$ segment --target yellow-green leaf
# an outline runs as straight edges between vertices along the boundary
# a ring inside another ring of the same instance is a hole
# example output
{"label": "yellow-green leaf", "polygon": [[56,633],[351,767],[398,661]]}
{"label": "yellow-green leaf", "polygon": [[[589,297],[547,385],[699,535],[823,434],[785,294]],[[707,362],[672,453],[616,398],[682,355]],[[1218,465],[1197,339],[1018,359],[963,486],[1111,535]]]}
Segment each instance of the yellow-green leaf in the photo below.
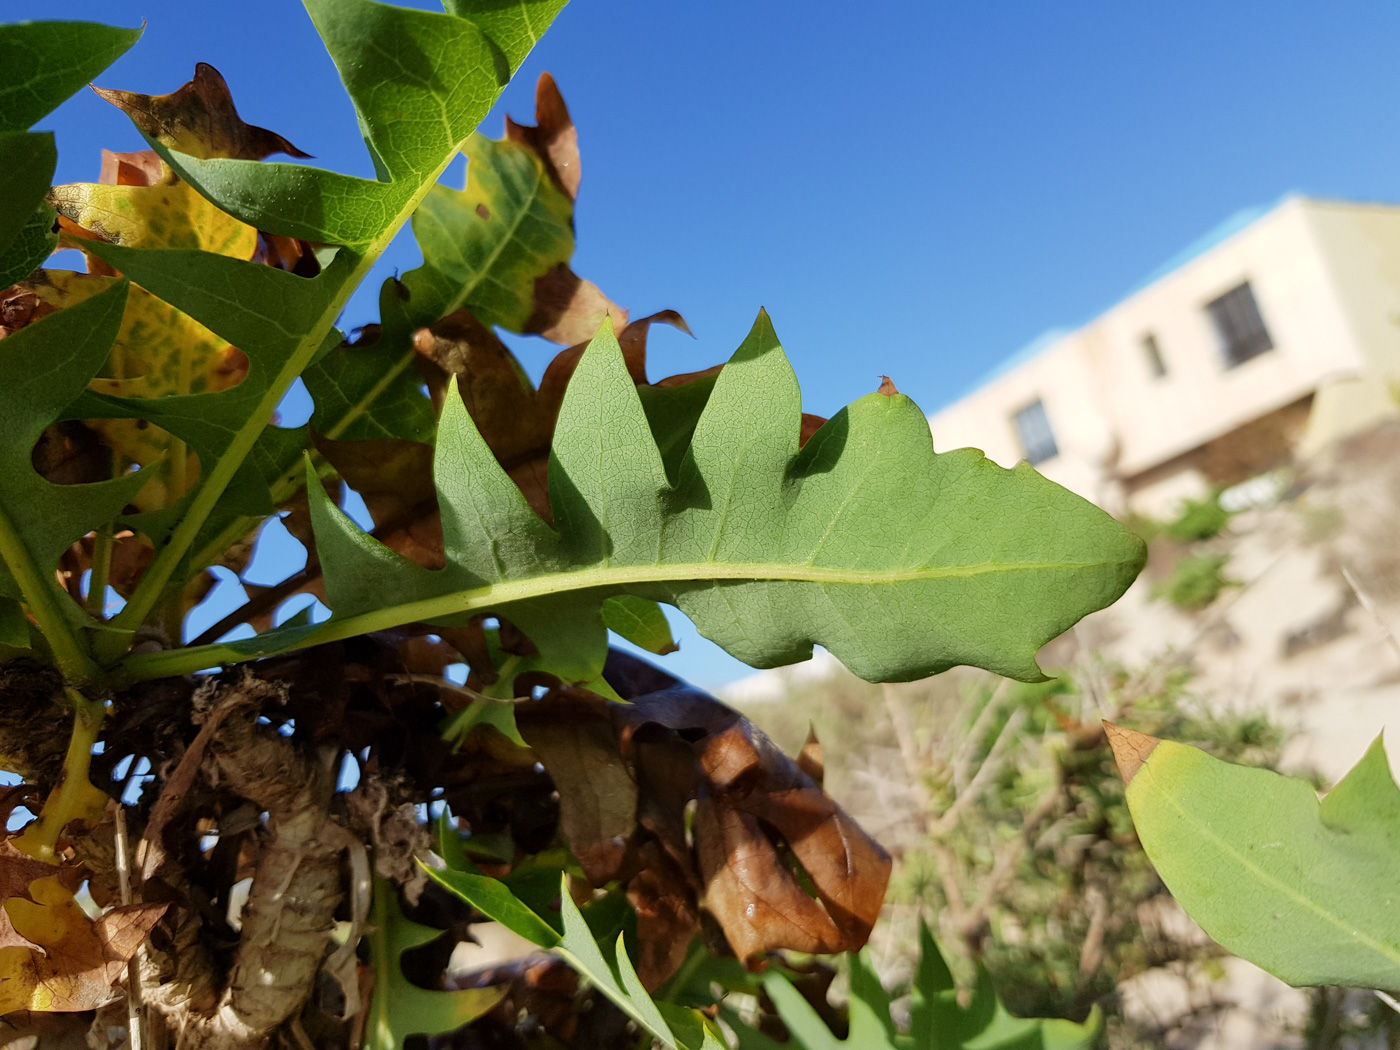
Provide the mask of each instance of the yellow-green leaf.
{"label": "yellow-green leaf", "polygon": [[1185,909],[1222,946],[1295,985],[1340,985],[1400,992],[1400,909],[1397,905],[1397,874],[1400,870],[1400,796],[1379,738],[1352,771],[1321,802],[1308,782],[1220,761],[1197,749],[1109,725],[1110,738],[1127,785],[1126,798],[1142,843],[1165,883]]}

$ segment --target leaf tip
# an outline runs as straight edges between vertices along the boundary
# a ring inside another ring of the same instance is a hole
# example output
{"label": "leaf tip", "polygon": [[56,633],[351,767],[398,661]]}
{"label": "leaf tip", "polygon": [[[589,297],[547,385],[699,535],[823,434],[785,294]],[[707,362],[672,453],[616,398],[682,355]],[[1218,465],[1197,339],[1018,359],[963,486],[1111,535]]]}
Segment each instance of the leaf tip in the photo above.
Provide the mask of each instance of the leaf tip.
{"label": "leaf tip", "polygon": [[1125,785],[1130,784],[1160,742],[1158,738],[1139,733],[1104,720],[1104,728]]}
{"label": "leaf tip", "polygon": [[881,383],[877,391],[880,394],[889,397],[899,396],[899,392],[896,386],[889,376],[880,375]]}

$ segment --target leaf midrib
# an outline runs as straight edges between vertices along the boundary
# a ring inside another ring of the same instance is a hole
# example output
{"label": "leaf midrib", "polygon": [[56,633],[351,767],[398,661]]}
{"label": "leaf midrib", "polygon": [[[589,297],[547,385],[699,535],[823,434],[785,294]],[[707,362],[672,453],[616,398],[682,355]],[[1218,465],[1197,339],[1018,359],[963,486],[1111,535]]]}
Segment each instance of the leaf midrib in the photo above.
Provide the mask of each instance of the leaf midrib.
{"label": "leaf midrib", "polygon": [[[663,583],[782,582],[859,587],[889,586],[943,579],[971,578],[990,574],[1065,571],[1136,564],[1133,559],[1082,562],[987,562],[971,565],[932,566],[882,570],[860,570],[802,564],[689,562],[685,563],[595,566],[462,589],[329,620],[315,631],[290,639],[290,644],[272,647],[279,653],[412,623],[463,615],[510,603],[572,592]],[[223,642],[203,646],[132,655],[117,669],[116,676],[122,684],[191,672],[221,663],[232,663],[261,658],[264,652],[231,652]]]}

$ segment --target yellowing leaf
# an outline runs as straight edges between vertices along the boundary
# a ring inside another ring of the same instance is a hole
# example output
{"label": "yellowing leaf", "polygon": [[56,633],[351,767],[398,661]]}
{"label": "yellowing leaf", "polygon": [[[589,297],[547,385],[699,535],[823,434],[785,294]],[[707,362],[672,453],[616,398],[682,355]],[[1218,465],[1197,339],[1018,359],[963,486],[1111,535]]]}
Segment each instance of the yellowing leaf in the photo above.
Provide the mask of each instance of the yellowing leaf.
{"label": "yellowing leaf", "polygon": [[[192,318],[135,285],[130,289],[119,335],[113,344],[104,373],[89,384],[91,390],[117,396],[148,397],[221,391],[238,384],[247,368],[243,354]],[[89,422],[115,452],[133,464],[148,465],[164,455],[168,457],[160,478],[147,485],[135,502],[142,511],[169,505],[186,490],[199,471],[198,458],[186,452],[176,461],[170,435],[138,419],[108,419]],[[110,287],[115,278],[64,271],[40,271],[28,286],[43,302],[60,309],[75,305]]]}
{"label": "yellowing leaf", "polygon": [[129,247],[198,249],[240,259],[251,259],[257,245],[257,231],[217,208],[186,183],[179,182],[146,186],[78,183],[54,187],[48,200],[63,219],[107,242]]}
{"label": "yellowing leaf", "polygon": [[[13,946],[0,948],[0,1014],[20,1010],[67,1012],[94,1009],[109,1000],[126,964],[166,909],[166,904],[137,904],[114,909],[91,921],[55,876],[31,883],[32,902],[13,898],[4,903],[10,926],[7,942]],[[40,946],[41,952],[15,943],[14,936]]]}

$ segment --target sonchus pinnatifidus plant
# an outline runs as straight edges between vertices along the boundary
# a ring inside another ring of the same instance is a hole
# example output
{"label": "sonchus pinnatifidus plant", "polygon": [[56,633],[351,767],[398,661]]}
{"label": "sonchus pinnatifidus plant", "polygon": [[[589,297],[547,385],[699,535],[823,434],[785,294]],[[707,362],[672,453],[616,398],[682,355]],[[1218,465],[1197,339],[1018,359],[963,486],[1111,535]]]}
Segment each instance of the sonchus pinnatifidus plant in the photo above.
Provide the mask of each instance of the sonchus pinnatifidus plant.
{"label": "sonchus pinnatifidus plant", "polygon": [[[822,789],[819,760],[783,756],[748,720],[645,663],[608,651],[609,630],[659,654],[673,645],[661,604],[673,605],[729,652],[759,668],[803,659],[819,643],[869,680],[911,679],[963,663],[1036,680],[1036,649],[1122,592],[1142,565],[1142,544],[1105,514],[1023,466],[1005,471],[972,449],[936,454],[921,410],[889,384],[825,421],[802,413],[798,383],[766,315],[723,367],[653,382],[645,359],[649,326],[686,324],[673,310],[635,319],[571,269],[578,136],[552,79],[539,80],[536,121],[490,141],[474,131],[564,0],[447,0],[437,13],[360,0],[305,0],[357,113],[375,179],[319,169],[281,135],[243,121],[219,72],[201,62],[191,82],[162,97],[97,87],[146,136],[149,151],[104,155],[99,182],[52,187],[56,155],[48,114],[138,40],[140,31],[52,21],[0,27],[0,617],[0,756],[21,781],[3,795],[9,830],[0,846],[0,1013],[13,1023],[88,1029],[89,1044],[193,1047],[395,1047],[469,1026],[499,1046],[722,1045],[704,966],[760,970],[785,949],[827,954],[859,950],[878,914],[891,862]],[[239,573],[261,528],[278,519],[308,547],[307,565],[190,640],[185,623],[219,567]],[[334,326],[347,301],[403,224],[411,222],[424,264],[383,284],[380,321],[349,340]],[[483,973],[447,972],[452,949],[483,921],[504,922],[550,953]],[[503,330],[559,346],[537,387],[499,336]],[[271,624],[280,603],[305,592],[325,600],[330,618]],[[307,425],[280,426],[276,409],[299,379],[315,404]],[[347,487],[362,496],[374,526],[363,531],[339,507]],[[56,247],[81,250],[86,272],[44,268]],[[462,189],[438,182],[459,152],[468,158]]]}

